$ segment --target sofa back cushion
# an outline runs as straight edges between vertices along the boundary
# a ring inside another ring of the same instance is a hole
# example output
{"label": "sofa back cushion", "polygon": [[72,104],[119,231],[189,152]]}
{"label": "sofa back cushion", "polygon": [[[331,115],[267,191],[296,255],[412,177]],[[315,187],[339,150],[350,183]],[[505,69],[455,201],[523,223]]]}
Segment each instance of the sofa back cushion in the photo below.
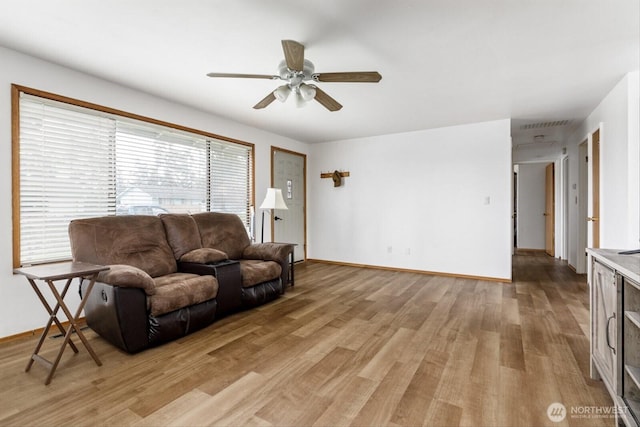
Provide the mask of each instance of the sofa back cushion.
{"label": "sofa back cushion", "polygon": [[160,218],[164,226],[166,233],[168,242],[172,250],[175,259],[180,260],[182,256],[194,250],[202,248],[201,240],[197,224],[189,214],[161,214]]}
{"label": "sofa back cushion", "polygon": [[198,227],[203,248],[213,248],[225,252],[230,259],[238,259],[242,258],[243,251],[251,242],[244,225],[238,215],[229,213],[209,212],[191,214]]}
{"label": "sofa back cushion", "polygon": [[144,271],[152,277],[156,277],[176,272],[177,266],[172,250],[168,244],[163,224],[160,218],[154,216],[136,215],[110,216],[72,220],[69,229],[72,256],[75,261],[81,261],[103,265],[118,264],[124,264],[136,267]]}

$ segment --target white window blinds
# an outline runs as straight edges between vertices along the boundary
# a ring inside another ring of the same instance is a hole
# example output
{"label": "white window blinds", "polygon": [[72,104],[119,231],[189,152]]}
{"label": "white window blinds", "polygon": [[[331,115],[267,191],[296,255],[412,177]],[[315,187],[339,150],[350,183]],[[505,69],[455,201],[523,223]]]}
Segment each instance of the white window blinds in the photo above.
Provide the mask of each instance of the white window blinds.
{"label": "white window blinds", "polygon": [[[117,196],[118,214],[154,214],[162,212],[183,213],[201,212],[206,210],[208,180],[207,175],[207,142],[204,137],[174,130],[152,127],[145,123],[122,122],[118,121],[116,136]],[[248,193],[243,193],[239,198],[246,198]],[[244,169],[245,175],[249,169]]]}
{"label": "white window blinds", "polygon": [[109,113],[21,93],[19,105],[20,223],[20,265],[26,265],[70,259],[68,224],[73,218],[110,215],[176,213],[192,213],[210,210],[235,213],[249,226],[249,208],[252,192],[252,146],[214,139],[209,136]]}
{"label": "white window blinds", "polygon": [[113,120],[62,107],[51,101],[45,102],[29,96],[22,96],[20,103],[20,254],[22,264],[32,264],[50,261],[57,261],[70,258],[70,248],[67,228],[70,220],[81,217],[108,215],[115,213],[115,176],[113,143],[115,132],[115,124]]}
{"label": "white window blinds", "polygon": [[250,198],[242,196],[246,194],[252,194],[251,181],[251,175],[247,174],[246,170],[252,170],[250,147],[238,145],[233,145],[219,141],[210,141],[210,158],[211,170],[210,174],[211,190],[211,211],[233,213],[238,215],[248,227],[250,220]]}

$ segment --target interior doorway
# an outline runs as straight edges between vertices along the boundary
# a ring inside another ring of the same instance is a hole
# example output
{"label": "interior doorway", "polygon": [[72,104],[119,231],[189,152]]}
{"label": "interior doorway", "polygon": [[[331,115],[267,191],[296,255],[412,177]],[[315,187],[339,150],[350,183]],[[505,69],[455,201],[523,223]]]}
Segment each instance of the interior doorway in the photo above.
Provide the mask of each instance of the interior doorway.
{"label": "interior doorway", "polygon": [[588,245],[588,224],[587,220],[588,214],[588,177],[589,173],[588,148],[588,140],[584,140],[578,147],[578,160],[579,158],[578,169],[579,181],[577,199],[578,210],[577,227],[577,241],[576,245],[577,251],[576,266],[576,272],[580,274],[586,273],[587,269],[587,258],[585,250]]}
{"label": "interior doorway", "polygon": [[271,219],[272,241],[297,244],[294,250],[294,261],[304,261],[306,257],[306,155],[272,146],[271,150],[272,162],[272,172],[271,187],[280,188],[288,210],[278,210],[276,215]]}
{"label": "interior doorway", "polygon": [[555,174],[554,163],[551,163],[545,166],[545,209],[544,213],[545,227],[545,252],[550,256],[555,257]]}
{"label": "interior doorway", "polygon": [[522,163],[517,165],[517,173],[513,175],[515,179],[514,192],[514,203],[515,207],[514,214],[515,223],[514,236],[514,243],[516,250],[533,250],[543,252],[545,249],[545,169],[548,163],[531,162],[533,163]]}

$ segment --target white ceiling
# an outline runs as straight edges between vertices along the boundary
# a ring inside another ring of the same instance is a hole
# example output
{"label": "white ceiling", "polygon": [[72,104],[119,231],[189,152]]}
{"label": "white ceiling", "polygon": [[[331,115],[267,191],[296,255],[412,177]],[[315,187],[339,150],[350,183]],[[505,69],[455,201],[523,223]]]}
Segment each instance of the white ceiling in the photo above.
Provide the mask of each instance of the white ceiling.
{"label": "white ceiling", "polygon": [[[42,58],[246,124],[306,142],[323,142],[513,117],[514,142],[527,143],[542,132],[521,129],[527,124],[568,119],[568,127],[584,119],[626,73],[640,67],[640,13],[638,0],[375,0],[237,0],[233,1],[201,0],[3,0],[0,18],[0,45]],[[291,39],[304,43],[306,58],[314,62],[317,72],[352,71],[379,71],[383,77],[380,83],[321,83],[317,85],[345,106],[339,112],[329,112],[316,102],[298,110],[292,102],[275,102],[262,111],[251,107],[282,82],[256,79],[214,79],[205,76],[207,72],[274,74],[282,57],[281,39]]]}

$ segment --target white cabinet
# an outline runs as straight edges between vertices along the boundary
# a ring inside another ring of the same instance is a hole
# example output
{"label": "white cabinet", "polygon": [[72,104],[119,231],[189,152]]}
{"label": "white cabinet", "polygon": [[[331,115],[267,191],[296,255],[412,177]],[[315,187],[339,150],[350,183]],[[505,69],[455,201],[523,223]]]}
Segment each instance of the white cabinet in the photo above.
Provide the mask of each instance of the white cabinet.
{"label": "white cabinet", "polygon": [[621,362],[624,369],[622,373],[621,396],[627,406],[635,416],[640,416],[640,284],[622,276],[622,287],[623,293],[622,306],[624,314],[622,325],[623,330],[622,337],[623,346]]}
{"label": "white cabinet", "polygon": [[591,337],[591,376],[595,379],[602,378],[617,408],[618,422],[630,427],[637,427],[640,412],[640,255],[620,255],[618,251],[605,249],[588,249],[590,270],[589,274]]}
{"label": "white cabinet", "polygon": [[617,297],[616,274],[614,270],[595,260],[592,264],[591,320],[592,334],[591,347],[592,361],[605,384],[610,393],[616,393],[616,367],[617,303]]}

